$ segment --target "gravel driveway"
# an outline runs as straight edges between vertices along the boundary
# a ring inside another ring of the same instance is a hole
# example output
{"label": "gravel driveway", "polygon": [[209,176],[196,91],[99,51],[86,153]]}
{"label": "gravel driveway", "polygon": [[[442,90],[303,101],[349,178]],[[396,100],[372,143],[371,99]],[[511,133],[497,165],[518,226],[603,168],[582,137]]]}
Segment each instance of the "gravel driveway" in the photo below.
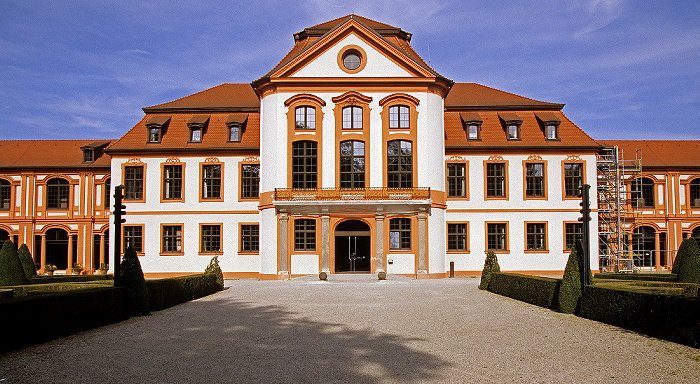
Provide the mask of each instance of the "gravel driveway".
{"label": "gravel driveway", "polygon": [[640,335],[607,325],[537,307],[477,289],[478,278],[415,280],[394,276],[381,282],[371,275],[331,275],[329,282],[321,282],[313,277],[282,281],[230,280],[223,292],[158,312],[9,353],[0,354],[0,382],[5,383],[324,383],[422,383],[426,382],[473,383],[489,382],[558,383],[700,383],[700,350]]}

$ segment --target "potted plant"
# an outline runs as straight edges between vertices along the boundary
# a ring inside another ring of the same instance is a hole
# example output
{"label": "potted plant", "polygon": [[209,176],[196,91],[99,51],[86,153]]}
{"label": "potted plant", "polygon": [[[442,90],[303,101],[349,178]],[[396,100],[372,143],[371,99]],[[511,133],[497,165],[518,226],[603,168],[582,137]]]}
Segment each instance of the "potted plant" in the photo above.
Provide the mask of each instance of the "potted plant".
{"label": "potted plant", "polygon": [[44,267],[44,274],[49,276],[53,275],[55,270],[57,269],[56,265],[52,264],[46,264]]}
{"label": "potted plant", "polygon": [[78,275],[81,273],[83,269],[83,265],[80,263],[75,263],[72,269],[73,273],[74,274]]}
{"label": "potted plant", "polygon": [[98,270],[98,274],[104,275],[107,274],[107,273],[109,269],[109,265],[105,263],[101,263],[101,264]]}

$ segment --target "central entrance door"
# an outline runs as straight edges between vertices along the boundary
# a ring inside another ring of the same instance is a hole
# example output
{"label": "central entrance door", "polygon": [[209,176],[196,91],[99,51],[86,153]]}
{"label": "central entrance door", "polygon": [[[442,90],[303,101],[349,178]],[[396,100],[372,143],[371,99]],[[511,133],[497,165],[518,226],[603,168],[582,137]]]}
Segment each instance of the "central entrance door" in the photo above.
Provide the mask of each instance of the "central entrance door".
{"label": "central entrance door", "polygon": [[371,271],[370,260],[370,250],[371,234],[369,225],[359,220],[348,220],[337,225],[335,232],[335,272],[351,272],[368,273]]}

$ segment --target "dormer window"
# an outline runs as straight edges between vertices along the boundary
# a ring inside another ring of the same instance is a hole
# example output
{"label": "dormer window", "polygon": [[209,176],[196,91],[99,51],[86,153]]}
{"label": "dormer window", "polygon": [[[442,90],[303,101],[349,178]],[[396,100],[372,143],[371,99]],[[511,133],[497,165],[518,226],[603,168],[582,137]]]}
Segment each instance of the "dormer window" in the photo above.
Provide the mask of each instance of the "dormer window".
{"label": "dormer window", "polygon": [[462,121],[462,125],[466,132],[466,136],[468,140],[481,140],[480,130],[482,124],[482,120],[478,113],[460,113],[460,117]]}
{"label": "dormer window", "polygon": [[209,115],[194,115],[187,123],[187,125],[190,130],[190,137],[189,141],[196,143],[202,142],[202,137],[207,123],[209,119]]}
{"label": "dormer window", "polygon": [[84,149],[83,152],[83,162],[86,163],[90,163],[94,162],[94,153],[93,149]]}
{"label": "dormer window", "polygon": [[545,138],[547,141],[560,140],[558,129],[561,121],[554,113],[550,112],[536,112],[535,114],[540,125],[544,132]]}
{"label": "dormer window", "polygon": [[521,134],[520,130],[522,123],[522,119],[516,113],[508,112],[502,112],[498,114],[499,118],[505,128],[506,134],[508,140],[521,140]]}
{"label": "dormer window", "polygon": [[244,128],[249,114],[230,114],[226,122],[229,131],[228,134],[228,142],[241,142],[242,133],[244,132]]}
{"label": "dormer window", "polygon": [[155,115],[150,117],[145,124],[148,130],[148,134],[147,143],[160,143],[161,140],[164,133],[165,126],[169,121],[171,117],[170,115]]}
{"label": "dormer window", "polygon": [[557,125],[551,125],[551,124],[546,126],[546,139],[549,140],[554,140],[558,139]]}

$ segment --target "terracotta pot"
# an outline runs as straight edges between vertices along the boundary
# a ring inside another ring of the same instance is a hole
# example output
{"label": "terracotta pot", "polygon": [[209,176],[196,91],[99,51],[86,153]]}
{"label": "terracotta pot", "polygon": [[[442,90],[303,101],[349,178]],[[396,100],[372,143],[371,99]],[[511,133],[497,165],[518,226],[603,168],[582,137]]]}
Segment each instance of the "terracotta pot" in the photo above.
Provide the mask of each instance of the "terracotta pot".
{"label": "terracotta pot", "polygon": [[106,275],[108,271],[106,270],[98,269],[98,274],[102,275]]}
{"label": "terracotta pot", "polygon": [[44,273],[44,275],[52,276],[54,273],[54,271],[52,270],[45,270]]}

